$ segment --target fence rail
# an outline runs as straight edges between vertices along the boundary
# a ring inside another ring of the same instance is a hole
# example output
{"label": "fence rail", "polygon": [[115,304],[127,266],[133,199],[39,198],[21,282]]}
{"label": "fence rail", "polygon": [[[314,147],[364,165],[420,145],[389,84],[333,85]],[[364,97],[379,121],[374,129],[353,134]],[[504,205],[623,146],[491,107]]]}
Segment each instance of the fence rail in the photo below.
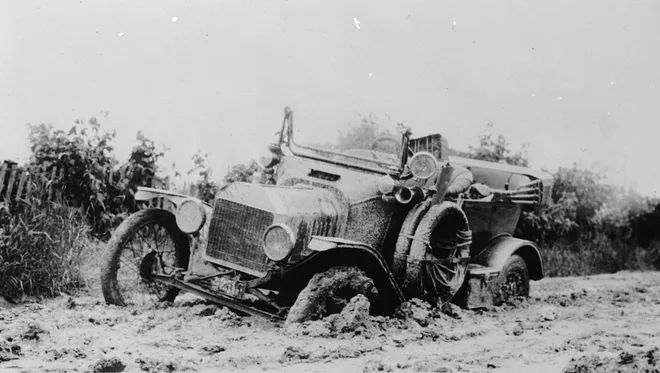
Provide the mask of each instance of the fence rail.
{"label": "fence rail", "polygon": [[[47,165],[23,167],[18,166],[15,162],[7,161],[0,161],[0,196],[0,202],[9,203],[28,199],[30,197],[34,197],[45,198],[49,200],[61,197],[61,191],[54,187],[57,181],[64,177],[65,169],[54,167],[49,168]],[[103,175],[107,176],[107,180],[109,184],[119,183],[130,177],[134,169],[129,165],[118,168],[106,167],[103,171]],[[154,188],[163,189],[169,189],[169,178],[162,179],[157,177],[154,177],[150,186]]]}

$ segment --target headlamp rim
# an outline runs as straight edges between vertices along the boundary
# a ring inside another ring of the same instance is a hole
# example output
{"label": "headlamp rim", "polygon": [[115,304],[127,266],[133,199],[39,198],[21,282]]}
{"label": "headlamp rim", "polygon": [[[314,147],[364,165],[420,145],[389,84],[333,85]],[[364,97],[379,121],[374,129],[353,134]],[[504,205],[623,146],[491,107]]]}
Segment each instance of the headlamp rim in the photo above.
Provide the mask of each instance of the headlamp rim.
{"label": "headlamp rim", "polygon": [[[439,168],[434,155],[429,152],[421,151],[422,152],[415,153],[410,159],[408,168],[414,177],[421,180],[427,180],[433,177],[437,173]],[[433,165],[433,172],[428,176],[423,175],[421,176],[414,172],[412,165],[415,160],[422,158],[422,157],[426,157],[430,159]]]}
{"label": "headlamp rim", "polygon": [[[262,248],[266,256],[271,260],[276,262],[280,262],[286,260],[291,254],[295,246],[296,239],[295,234],[291,228],[288,225],[280,223],[276,223],[267,227],[262,237]],[[284,257],[280,258],[275,258],[270,255],[267,249],[266,244],[266,238],[268,234],[271,230],[276,228],[282,228],[288,236],[290,246],[287,253]]]}
{"label": "headlamp rim", "polygon": [[[205,210],[203,204],[199,200],[195,198],[190,197],[186,198],[179,203],[176,209],[175,216],[176,223],[178,228],[183,232],[187,234],[190,234],[198,232],[204,227],[208,218]],[[186,230],[182,229],[182,225],[180,223],[181,210],[183,206],[188,203],[194,203],[198,207],[199,213],[201,217],[201,221],[199,225],[196,229],[190,230]]]}

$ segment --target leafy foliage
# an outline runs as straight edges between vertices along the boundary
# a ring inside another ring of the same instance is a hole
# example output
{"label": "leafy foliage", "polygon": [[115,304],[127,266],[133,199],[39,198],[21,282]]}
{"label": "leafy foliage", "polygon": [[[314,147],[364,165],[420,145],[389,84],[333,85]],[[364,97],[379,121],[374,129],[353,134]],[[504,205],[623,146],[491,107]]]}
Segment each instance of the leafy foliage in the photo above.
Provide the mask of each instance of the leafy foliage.
{"label": "leafy foliage", "polygon": [[227,174],[224,176],[223,180],[225,183],[240,182],[250,182],[253,174],[259,170],[260,166],[256,161],[252,160],[247,164],[237,164],[231,167]]}
{"label": "leafy foliage", "polygon": [[[199,149],[192,157],[194,166],[188,173],[189,175],[196,172],[200,175],[194,185],[198,198],[202,199],[203,201],[210,202],[214,200],[220,186],[212,180],[212,170],[208,165],[208,153],[203,153]],[[244,177],[249,178],[249,175]]]}
{"label": "leafy foliage", "polygon": [[114,156],[114,142],[116,134],[102,131],[98,120],[93,117],[86,122],[77,119],[75,124],[68,132],[53,129],[51,125],[28,125],[30,130],[29,138],[32,154],[30,164],[49,169],[57,168],[63,172],[54,185],[62,194],[63,199],[72,206],[81,207],[92,228],[93,233],[99,236],[107,236],[110,229],[120,223],[127,214],[137,209],[133,196],[139,186],[149,186],[157,172],[156,162],[163,156],[164,151],[158,151],[153,141],[146,138],[142,133],[138,133],[137,141],[126,164],[120,166]]}
{"label": "leafy foliage", "polygon": [[351,126],[347,132],[339,132],[336,142],[336,148],[342,151],[353,149],[370,149],[375,140],[380,137],[391,137],[396,135],[379,124],[378,119],[372,112],[368,116],[362,118],[359,123]]}
{"label": "leafy foliage", "polygon": [[53,130],[52,126],[43,124],[36,126],[28,125],[30,129],[29,139],[31,146],[32,156],[31,163],[38,166],[44,166],[49,170],[55,167],[63,172],[55,187],[61,191],[65,200],[73,206],[82,207],[88,217],[95,232],[101,232],[106,227],[112,224],[113,216],[109,212],[118,209],[118,198],[122,193],[121,189],[107,182],[109,173],[118,163],[112,155],[115,133],[102,132],[99,123],[96,118],[92,118],[86,123],[78,120],[68,133],[61,130]]}
{"label": "leafy foliage", "polygon": [[[602,174],[593,170],[580,168],[575,164],[570,167],[563,167],[554,173],[554,185],[550,205],[541,207],[536,211],[523,213],[516,231],[517,236],[540,243],[549,275],[580,275],[598,272],[611,272],[623,269],[660,267],[660,232],[656,233],[660,222],[660,206],[657,201],[645,198],[632,190],[626,190],[606,184]],[[523,166],[529,165],[525,153],[513,153],[503,134],[494,138],[492,134],[493,124],[489,122],[487,130],[479,139],[480,146],[462,154],[472,158]]]}
{"label": "leafy foliage", "polygon": [[523,144],[523,152],[514,152],[510,149],[510,145],[503,135],[499,134],[495,139],[492,132],[495,126],[492,122],[489,122],[486,129],[483,134],[479,136],[479,147],[470,147],[470,151],[466,155],[471,158],[476,159],[494,162],[504,162],[513,165],[523,166],[527,167],[529,164],[525,151],[529,144]]}

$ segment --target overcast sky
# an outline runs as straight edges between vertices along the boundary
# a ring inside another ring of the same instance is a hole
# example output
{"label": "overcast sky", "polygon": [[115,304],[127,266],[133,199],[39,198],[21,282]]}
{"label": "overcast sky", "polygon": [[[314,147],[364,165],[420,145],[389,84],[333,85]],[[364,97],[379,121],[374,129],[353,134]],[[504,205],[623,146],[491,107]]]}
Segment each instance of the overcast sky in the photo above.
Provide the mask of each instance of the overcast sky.
{"label": "overcast sky", "polygon": [[528,141],[532,166],[552,169],[577,162],[588,168],[596,162],[608,170],[611,182],[636,186],[641,192],[652,195],[660,184],[660,157],[656,156],[660,122],[660,3],[656,0],[559,0],[555,1],[461,0],[452,1],[372,0],[296,1],[94,0],[22,1],[0,0],[0,158],[18,158],[28,154],[25,123],[49,123],[68,130],[76,118],[87,118],[110,112],[101,122],[106,129],[117,129],[117,154],[125,159],[138,130],[171,149],[167,162],[175,161],[186,171],[197,148],[209,153],[217,176],[222,176],[229,165],[255,157],[280,125],[285,105],[295,110],[297,125],[327,130],[353,122],[372,112],[384,121],[405,121],[419,135],[440,131],[453,147],[466,149],[475,143],[489,121],[516,146]]}

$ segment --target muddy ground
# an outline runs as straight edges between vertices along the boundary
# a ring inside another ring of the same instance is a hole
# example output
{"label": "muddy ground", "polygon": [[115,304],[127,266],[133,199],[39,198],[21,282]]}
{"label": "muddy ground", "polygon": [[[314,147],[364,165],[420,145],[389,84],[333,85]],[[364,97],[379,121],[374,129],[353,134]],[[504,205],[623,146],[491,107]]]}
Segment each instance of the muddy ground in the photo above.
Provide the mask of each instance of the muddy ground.
{"label": "muddy ground", "polygon": [[226,309],[207,304],[190,296],[180,297],[174,304],[142,309],[106,306],[98,292],[23,305],[0,305],[0,371],[6,372],[129,371],[171,372],[185,371],[370,372],[374,371],[437,372],[659,372],[660,359],[660,272],[624,273],[575,278],[552,278],[533,283],[530,300],[481,311],[468,311],[449,307],[443,312],[427,308],[423,302],[414,302],[391,318],[363,317],[359,298],[354,303],[350,313],[328,319],[285,328],[265,320],[237,316]]}

